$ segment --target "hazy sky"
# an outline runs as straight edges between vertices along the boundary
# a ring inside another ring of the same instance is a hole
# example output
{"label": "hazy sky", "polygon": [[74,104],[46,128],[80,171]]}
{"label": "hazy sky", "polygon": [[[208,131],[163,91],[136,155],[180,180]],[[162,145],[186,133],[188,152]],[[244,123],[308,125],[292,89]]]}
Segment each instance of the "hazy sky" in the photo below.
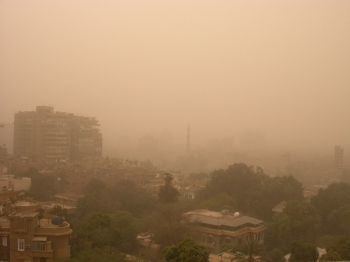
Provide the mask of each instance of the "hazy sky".
{"label": "hazy sky", "polygon": [[12,121],[14,112],[22,110],[31,110],[37,105],[53,105],[57,110],[95,116],[100,120],[105,138],[109,146],[117,146],[121,139],[136,138],[146,133],[159,134],[165,131],[179,137],[185,134],[187,123],[191,124],[193,135],[198,141],[212,137],[235,136],[243,132],[254,130],[265,134],[270,142],[276,144],[350,144],[350,0],[182,0],[94,0],[0,0],[0,122]]}

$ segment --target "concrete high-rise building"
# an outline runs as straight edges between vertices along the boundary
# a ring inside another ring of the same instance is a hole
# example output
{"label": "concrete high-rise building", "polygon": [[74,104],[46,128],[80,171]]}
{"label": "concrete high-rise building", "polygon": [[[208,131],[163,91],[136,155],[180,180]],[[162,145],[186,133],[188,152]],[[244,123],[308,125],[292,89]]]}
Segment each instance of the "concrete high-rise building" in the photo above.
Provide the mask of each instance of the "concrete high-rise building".
{"label": "concrete high-rise building", "polygon": [[344,150],[341,146],[337,145],[334,150],[334,165],[337,170],[341,170],[343,169],[344,161]]}
{"label": "concrete high-rise building", "polygon": [[52,107],[44,106],[38,106],[35,111],[20,112],[15,115],[14,126],[14,155],[18,157],[26,157],[35,161],[43,161],[78,160],[87,157],[99,157],[102,153],[102,137],[99,128],[98,121],[94,118],[77,116],[71,113],[55,112]]}

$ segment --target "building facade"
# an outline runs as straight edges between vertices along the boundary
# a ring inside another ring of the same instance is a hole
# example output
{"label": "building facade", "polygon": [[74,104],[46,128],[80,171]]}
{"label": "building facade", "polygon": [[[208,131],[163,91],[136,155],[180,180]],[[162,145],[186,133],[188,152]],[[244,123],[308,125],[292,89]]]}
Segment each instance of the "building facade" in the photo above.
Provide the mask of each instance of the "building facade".
{"label": "building facade", "polygon": [[56,222],[48,218],[43,218],[39,219],[39,212],[17,212],[9,217],[10,222],[9,239],[10,258],[9,262],[61,262],[68,261],[70,257],[70,250],[69,239],[72,232],[69,223],[62,220]]}
{"label": "building facade", "polygon": [[24,157],[36,161],[64,161],[79,160],[88,157],[99,157],[102,153],[102,137],[99,128],[98,121],[94,118],[77,116],[71,113],[55,112],[52,107],[44,106],[38,106],[35,111],[20,112],[16,113],[14,123],[14,155],[18,157]]}
{"label": "building facade", "polygon": [[214,251],[218,251],[220,252],[229,249],[237,245],[251,244],[252,243],[262,244],[264,239],[265,224],[261,220],[251,217],[243,215],[237,212],[235,213],[231,213],[226,211],[218,212],[202,209],[188,212],[184,214],[184,221],[190,228],[193,234],[194,239],[200,244]]}
{"label": "building facade", "polygon": [[69,223],[62,218],[58,217],[47,217],[43,218],[43,214],[39,213],[40,206],[34,203],[21,201],[23,202],[17,202],[13,205],[4,213],[0,217],[0,262],[64,262],[69,260],[70,256],[70,245],[69,241],[72,230]]}

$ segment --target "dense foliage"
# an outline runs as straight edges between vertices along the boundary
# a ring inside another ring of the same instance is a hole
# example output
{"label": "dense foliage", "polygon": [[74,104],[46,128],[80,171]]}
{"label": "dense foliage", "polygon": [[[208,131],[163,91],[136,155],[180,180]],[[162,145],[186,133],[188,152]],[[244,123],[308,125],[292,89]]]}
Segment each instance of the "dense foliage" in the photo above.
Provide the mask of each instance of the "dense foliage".
{"label": "dense foliage", "polygon": [[283,201],[302,199],[302,186],[297,180],[292,177],[270,177],[265,174],[261,168],[255,169],[244,164],[235,164],[224,170],[220,170],[212,172],[212,177],[204,191],[202,192],[201,197],[204,202],[208,202],[211,199],[216,199],[221,206],[216,206],[222,209],[228,207],[233,210],[237,210],[264,218],[270,218],[272,215],[272,208],[280,202]]}
{"label": "dense foliage", "polygon": [[141,215],[151,209],[154,204],[154,199],[146,192],[142,189],[136,186],[132,181],[126,180],[117,181],[113,186],[108,186],[98,179],[92,179],[88,184],[85,190],[85,197],[80,202],[78,211],[81,216],[90,212],[109,212],[117,210],[122,210],[127,211],[135,215]]}
{"label": "dense foliage", "polygon": [[[191,238],[188,228],[181,221],[183,213],[192,209],[205,208],[220,211],[224,209],[241,212],[264,220],[267,227],[265,234],[265,243],[263,248],[250,243],[237,247],[229,247],[233,250],[238,250],[248,255],[259,254],[263,256],[264,261],[273,262],[283,261],[284,254],[291,253],[291,261],[313,261],[317,258],[316,245],[327,248],[327,254],[322,257],[321,261],[350,260],[350,185],[346,183],[335,183],[322,190],[310,202],[303,198],[303,187],[294,177],[268,177],[261,168],[255,168],[242,164],[235,164],[224,170],[217,170],[208,175],[209,179],[207,186],[200,193],[198,198],[193,201],[180,198],[179,193],[173,184],[173,177],[169,174],[164,174],[164,184],[159,188],[158,199],[150,194],[130,180],[117,180],[107,185],[99,179],[93,179],[87,183],[83,199],[79,202],[76,213],[68,218],[73,228],[72,245],[72,261],[124,261],[125,254],[141,254],[152,261],[159,261],[160,257],[150,258],[136,242],[136,233],[147,231],[154,233],[154,241],[159,244],[160,250],[166,250],[163,254],[167,261],[207,261],[208,253],[201,247],[186,239]],[[48,200],[65,185],[63,181],[54,176],[40,174],[37,170],[33,169],[21,175],[32,177],[31,196],[39,200]],[[282,212],[274,215],[272,211],[273,207],[283,201],[287,204]],[[50,212],[55,215],[67,217],[65,210],[57,207]]]}
{"label": "dense foliage", "polygon": [[109,186],[97,179],[93,179],[87,185],[84,198],[79,202],[77,210],[71,219],[73,228],[72,245],[73,261],[94,261],[94,257],[100,257],[101,262],[103,257],[107,261],[118,261],[116,257],[122,262],[120,253],[133,253],[138,247],[136,240],[136,235],[140,228],[139,216],[152,209],[153,198],[130,181],[119,181],[113,185]]}
{"label": "dense foliage", "polygon": [[327,249],[327,253],[323,258],[322,256],[322,261],[338,261],[342,260],[346,261],[350,260],[350,238],[348,237],[343,237],[335,243],[329,247]]}
{"label": "dense foliage", "polygon": [[323,224],[325,233],[350,235],[350,184],[344,183],[334,183],[325,189],[321,189],[318,195],[312,199],[312,205],[316,208],[322,219]]}
{"label": "dense foliage", "polygon": [[318,259],[318,252],[316,246],[312,244],[304,242],[294,242],[292,246],[291,251],[290,262],[316,262]]}
{"label": "dense foliage", "polygon": [[320,229],[320,220],[319,216],[316,211],[308,202],[304,201],[291,201],[286,203],[287,204],[285,209],[283,213],[275,215],[272,220],[268,225],[266,233],[265,242],[268,248],[288,248],[292,242],[304,240],[313,241],[315,240]]}
{"label": "dense foliage", "polygon": [[196,244],[191,240],[184,240],[178,244],[167,248],[165,251],[165,260],[168,262],[208,262],[209,256],[209,254],[204,247],[202,247]]}
{"label": "dense foliage", "polygon": [[102,249],[97,248],[93,249],[84,249],[73,258],[69,261],[72,262],[114,262],[119,261],[117,262],[122,262],[126,261],[125,259],[125,255],[122,254],[116,250],[107,247]]}
{"label": "dense foliage", "polygon": [[164,177],[164,185],[160,188],[159,193],[159,200],[164,203],[173,203],[177,201],[179,196],[179,193],[177,189],[172,185],[172,182],[173,178],[171,174],[165,174]]}
{"label": "dense foliage", "polygon": [[[74,261],[84,261],[102,254],[106,257],[106,261],[113,258],[120,253],[128,254],[141,252],[140,247],[136,241],[136,234],[145,230],[154,232],[156,242],[162,247],[174,244],[184,239],[186,232],[184,225],[180,223],[182,211],[184,210],[172,201],[157,201],[148,193],[129,180],[121,180],[112,185],[107,185],[99,179],[92,179],[86,186],[84,198],[79,202],[77,210],[71,219],[73,228],[72,247]],[[172,188],[171,182],[168,178],[165,182],[165,188]],[[166,184],[170,182],[170,186]],[[178,193],[176,190],[176,197]]]}

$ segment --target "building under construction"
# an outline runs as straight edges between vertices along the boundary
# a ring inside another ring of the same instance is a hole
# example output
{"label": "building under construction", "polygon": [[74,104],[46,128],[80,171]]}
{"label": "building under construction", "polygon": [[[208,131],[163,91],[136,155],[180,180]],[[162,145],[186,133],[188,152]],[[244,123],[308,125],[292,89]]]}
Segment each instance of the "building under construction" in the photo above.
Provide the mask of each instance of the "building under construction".
{"label": "building under construction", "polygon": [[53,107],[43,106],[38,106],[35,111],[19,112],[15,114],[14,127],[14,155],[18,157],[23,157],[28,158],[34,161],[69,161],[80,160],[86,158],[93,158],[100,157],[102,153],[102,136],[99,129],[99,122],[94,118],[78,116],[71,113],[55,112]]}

